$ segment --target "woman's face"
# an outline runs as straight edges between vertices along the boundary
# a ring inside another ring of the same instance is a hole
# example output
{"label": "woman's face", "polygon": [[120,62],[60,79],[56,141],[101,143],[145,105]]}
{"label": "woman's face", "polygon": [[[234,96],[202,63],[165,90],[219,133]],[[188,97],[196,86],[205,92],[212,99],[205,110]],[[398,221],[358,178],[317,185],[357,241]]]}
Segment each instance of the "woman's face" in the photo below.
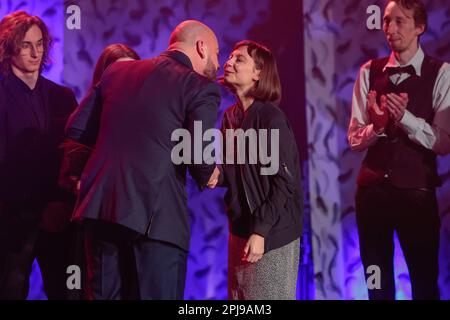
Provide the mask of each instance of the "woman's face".
{"label": "woman's face", "polygon": [[241,46],[232,52],[228,60],[224,66],[224,79],[226,83],[236,88],[240,88],[244,90],[247,90],[253,87],[254,85],[259,79],[260,70],[257,70],[253,59],[247,52],[247,46]]}

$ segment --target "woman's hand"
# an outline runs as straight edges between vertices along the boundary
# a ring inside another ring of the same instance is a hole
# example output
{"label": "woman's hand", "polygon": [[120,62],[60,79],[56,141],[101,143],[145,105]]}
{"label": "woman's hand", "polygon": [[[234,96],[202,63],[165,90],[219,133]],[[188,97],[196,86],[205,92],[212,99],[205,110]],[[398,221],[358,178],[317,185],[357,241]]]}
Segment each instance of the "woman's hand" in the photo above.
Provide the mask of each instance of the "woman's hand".
{"label": "woman's hand", "polygon": [[242,260],[245,261],[252,263],[259,261],[262,257],[264,253],[264,237],[263,237],[258,234],[252,234],[248,240],[244,248]]}

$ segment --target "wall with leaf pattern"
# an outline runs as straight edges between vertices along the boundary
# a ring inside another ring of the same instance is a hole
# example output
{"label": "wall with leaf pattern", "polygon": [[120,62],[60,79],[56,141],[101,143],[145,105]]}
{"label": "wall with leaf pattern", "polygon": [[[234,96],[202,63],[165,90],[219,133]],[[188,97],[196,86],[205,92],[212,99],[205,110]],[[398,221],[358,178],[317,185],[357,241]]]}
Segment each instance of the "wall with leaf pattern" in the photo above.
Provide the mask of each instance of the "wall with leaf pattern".
{"label": "wall with leaf pattern", "polygon": [[[308,142],[313,251],[316,295],[316,299],[367,299],[362,265],[360,261],[354,209],[355,179],[364,154],[351,151],[347,142],[346,134],[351,112],[351,100],[353,85],[360,66],[369,59],[389,55],[389,50],[382,30],[367,30],[366,23],[368,5],[378,5],[383,10],[384,1],[364,1],[304,0],[303,4],[305,45],[305,71]],[[441,218],[442,222],[440,256],[440,285],[442,299],[450,299],[450,157],[440,157],[439,162],[439,172],[445,183],[438,191]],[[429,29],[421,40],[423,49],[429,54],[445,61],[450,61],[450,11],[447,1],[436,1],[425,1],[429,15]],[[395,256],[397,299],[409,299],[411,295],[408,272],[397,240]]]}

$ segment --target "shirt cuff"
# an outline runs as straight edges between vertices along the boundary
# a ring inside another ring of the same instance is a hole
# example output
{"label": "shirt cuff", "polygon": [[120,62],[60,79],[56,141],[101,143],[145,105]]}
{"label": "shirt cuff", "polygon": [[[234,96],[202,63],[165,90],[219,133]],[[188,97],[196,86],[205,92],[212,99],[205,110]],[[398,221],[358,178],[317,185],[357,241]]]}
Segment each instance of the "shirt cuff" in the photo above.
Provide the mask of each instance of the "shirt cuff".
{"label": "shirt cuff", "polygon": [[378,137],[387,137],[386,133],[383,132],[379,134],[377,134],[374,128],[373,124],[370,124],[368,128],[368,136],[370,140],[373,140],[377,138]]}
{"label": "shirt cuff", "polygon": [[399,122],[399,126],[403,129],[409,134],[414,134],[415,131],[419,128],[419,124],[416,117],[410,112],[406,109],[405,112],[402,118]]}

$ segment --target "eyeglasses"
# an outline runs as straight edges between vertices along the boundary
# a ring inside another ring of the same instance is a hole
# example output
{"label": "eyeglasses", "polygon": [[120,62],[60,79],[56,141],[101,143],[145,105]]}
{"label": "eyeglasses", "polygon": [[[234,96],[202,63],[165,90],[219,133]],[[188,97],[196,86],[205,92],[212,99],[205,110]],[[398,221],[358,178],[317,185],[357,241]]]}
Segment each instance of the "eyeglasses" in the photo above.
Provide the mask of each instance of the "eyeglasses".
{"label": "eyeglasses", "polygon": [[20,46],[21,50],[20,53],[23,54],[31,54],[32,50],[33,50],[38,53],[40,53],[44,52],[44,47],[42,39],[41,41],[39,41],[33,45],[31,42],[22,42],[21,47]]}

